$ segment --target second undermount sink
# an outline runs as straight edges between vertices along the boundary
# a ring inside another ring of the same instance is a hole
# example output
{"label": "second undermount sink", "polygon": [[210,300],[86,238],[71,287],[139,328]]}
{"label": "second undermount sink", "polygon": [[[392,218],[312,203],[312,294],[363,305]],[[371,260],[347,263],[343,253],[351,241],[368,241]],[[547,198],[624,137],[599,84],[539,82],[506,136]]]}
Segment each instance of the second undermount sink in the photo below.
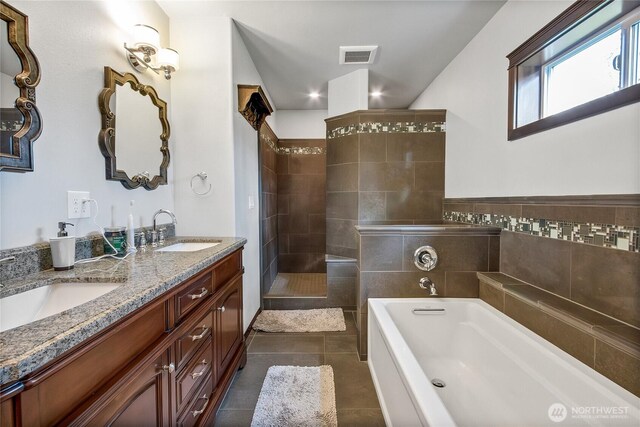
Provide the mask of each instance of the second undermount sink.
{"label": "second undermount sink", "polygon": [[219,242],[184,242],[180,243],[176,243],[169,246],[156,249],[157,252],[192,252],[207,249],[215,246],[221,243]]}
{"label": "second undermount sink", "polygon": [[36,288],[0,299],[0,332],[18,327],[52,315],[57,314],[95,299],[119,287],[121,283],[90,283],[62,282]]}

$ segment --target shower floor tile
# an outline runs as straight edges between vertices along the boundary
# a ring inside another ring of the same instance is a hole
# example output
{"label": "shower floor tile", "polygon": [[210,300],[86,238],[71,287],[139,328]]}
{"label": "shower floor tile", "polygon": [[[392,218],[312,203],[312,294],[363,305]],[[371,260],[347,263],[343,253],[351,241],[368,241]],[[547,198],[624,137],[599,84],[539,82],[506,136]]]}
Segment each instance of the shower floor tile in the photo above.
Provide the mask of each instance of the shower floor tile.
{"label": "shower floor tile", "polygon": [[327,281],[326,274],[322,273],[278,273],[274,282],[270,290],[265,297],[326,297],[327,293]]}

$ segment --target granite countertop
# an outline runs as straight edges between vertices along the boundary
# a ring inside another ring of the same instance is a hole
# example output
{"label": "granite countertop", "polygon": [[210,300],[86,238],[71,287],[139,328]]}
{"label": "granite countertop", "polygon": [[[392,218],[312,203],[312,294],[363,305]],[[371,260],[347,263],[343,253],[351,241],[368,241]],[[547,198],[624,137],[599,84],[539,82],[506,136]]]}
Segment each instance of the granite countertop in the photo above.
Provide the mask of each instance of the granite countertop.
{"label": "granite countertop", "polygon": [[165,246],[180,242],[205,242],[220,241],[218,245],[207,249],[191,252],[155,252],[150,248],[144,253],[133,254],[123,260],[108,258],[95,262],[77,265],[73,270],[61,272],[48,270],[5,282],[0,294],[0,298],[5,297],[42,286],[62,282],[73,282],[120,283],[119,288],[86,303],[52,316],[0,333],[0,385],[11,383],[34,371],[95,334],[212,264],[246,244],[245,238],[222,237],[175,237],[167,239]]}

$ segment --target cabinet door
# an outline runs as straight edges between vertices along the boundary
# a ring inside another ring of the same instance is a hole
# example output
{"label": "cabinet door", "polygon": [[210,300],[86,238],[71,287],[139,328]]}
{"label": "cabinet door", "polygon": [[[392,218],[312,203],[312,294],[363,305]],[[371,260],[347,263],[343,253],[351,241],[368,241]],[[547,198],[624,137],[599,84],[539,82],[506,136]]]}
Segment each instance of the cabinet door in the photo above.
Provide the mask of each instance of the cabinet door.
{"label": "cabinet door", "polygon": [[229,364],[232,360],[236,350],[243,340],[242,313],[242,277],[241,277],[232,282],[216,302],[216,309],[217,313],[216,322],[216,328],[217,342],[214,342],[217,354],[217,371],[218,375],[222,375]]}
{"label": "cabinet door", "polygon": [[130,426],[142,427],[147,426],[170,426],[169,374],[174,368],[169,366],[170,352],[166,349],[162,354],[142,368],[132,372],[133,377],[120,389],[95,413],[88,420],[87,425]]}

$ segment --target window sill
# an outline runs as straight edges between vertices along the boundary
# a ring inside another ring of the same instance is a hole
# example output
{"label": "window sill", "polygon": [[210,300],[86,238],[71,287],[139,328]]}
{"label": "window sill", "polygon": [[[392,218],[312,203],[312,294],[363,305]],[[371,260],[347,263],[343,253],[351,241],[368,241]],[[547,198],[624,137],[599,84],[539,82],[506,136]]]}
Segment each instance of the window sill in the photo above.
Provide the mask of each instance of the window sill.
{"label": "window sill", "polygon": [[633,103],[640,102],[640,84],[636,84],[609,95],[588,102],[551,116],[546,117],[517,128],[508,128],[508,141],[520,139],[541,132],[590,117],[628,105]]}

